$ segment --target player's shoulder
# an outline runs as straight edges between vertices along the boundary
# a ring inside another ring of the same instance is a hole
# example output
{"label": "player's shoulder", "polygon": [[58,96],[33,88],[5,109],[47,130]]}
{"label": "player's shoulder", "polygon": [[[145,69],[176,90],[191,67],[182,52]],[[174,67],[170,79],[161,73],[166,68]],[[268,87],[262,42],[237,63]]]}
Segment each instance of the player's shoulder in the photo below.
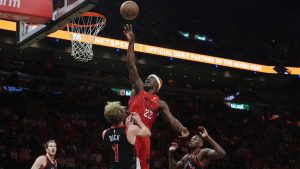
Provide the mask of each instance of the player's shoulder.
{"label": "player's shoulder", "polygon": [[47,161],[47,157],[44,155],[39,156],[36,160],[36,161],[40,163],[45,163]]}
{"label": "player's shoulder", "polygon": [[168,104],[163,100],[159,100],[159,103],[164,104]]}
{"label": "player's shoulder", "polygon": [[38,159],[42,159],[46,160],[47,159],[46,155],[42,155],[37,158]]}
{"label": "player's shoulder", "polygon": [[200,150],[200,153],[206,153],[214,149],[208,148],[204,148]]}
{"label": "player's shoulder", "polygon": [[187,158],[190,154],[187,154],[183,156],[183,158]]}
{"label": "player's shoulder", "polygon": [[167,102],[166,102],[163,100],[159,100],[158,102],[158,106],[161,108],[168,106]]}
{"label": "player's shoulder", "polygon": [[141,90],[136,94],[139,95],[148,95],[148,93],[143,89]]}
{"label": "player's shoulder", "polygon": [[131,97],[133,97],[137,95],[137,93],[135,89],[132,89],[131,92]]}
{"label": "player's shoulder", "polygon": [[208,148],[203,148],[203,150],[202,148],[198,154],[199,158],[200,157],[206,156],[209,152],[213,150],[214,149]]}
{"label": "player's shoulder", "polygon": [[103,130],[102,133],[102,138],[104,141],[105,136],[108,132],[110,128]]}
{"label": "player's shoulder", "polygon": [[148,94],[144,91],[144,89],[140,90],[142,91],[137,91],[134,89],[132,89],[131,92],[130,100],[132,100],[140,97],[137,96]]}

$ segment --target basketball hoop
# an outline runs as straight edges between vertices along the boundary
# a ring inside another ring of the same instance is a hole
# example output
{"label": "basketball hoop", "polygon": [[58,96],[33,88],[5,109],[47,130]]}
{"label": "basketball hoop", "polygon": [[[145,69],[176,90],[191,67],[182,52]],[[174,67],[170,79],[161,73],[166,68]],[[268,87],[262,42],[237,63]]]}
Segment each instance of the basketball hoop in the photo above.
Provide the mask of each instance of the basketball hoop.
{"label": "basketball hoop", "polygon": [[72,48],[72,52],[71,54],[75,59],[79,61],[83,61],[87,62],[93,59],[93,52],[92,47],[94,40],[97,35],[105,26],[106,22],[106,18],[102,15],[97,13],[91,12],[86,12],[81,14],[78,18],[74,19],[71,23],[67,24],[67,30],[69,33],[71,37]]}

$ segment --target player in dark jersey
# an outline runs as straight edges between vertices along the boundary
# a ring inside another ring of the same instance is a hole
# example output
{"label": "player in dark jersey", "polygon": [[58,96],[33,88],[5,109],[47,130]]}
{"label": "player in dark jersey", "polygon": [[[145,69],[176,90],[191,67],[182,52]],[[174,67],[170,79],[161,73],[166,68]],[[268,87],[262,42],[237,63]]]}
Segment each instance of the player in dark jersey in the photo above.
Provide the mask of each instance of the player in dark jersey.
{"label": "player in dark jersey", "polygon": [[[132,25],[127,24],[124,28],[124,34],[129,42],[128,49],[127,58],[127,62],[129,73],[129,78],[132,88],[132,92],[131,97],[129,101],[129,113],[135,112],[139,114],[144,124],[150,129],[154,123],[158,114],[158,110],[162,114],[163,118],[171,125],[171,127],[181,134],[181,137],[188,137],[189,132],[172,114],[169,109],[168,104],[164,101],[158,99],[160,98],[156,95],[162,86],[162,80],[156,75],[152,74],[148,76],[144,84],[139,75],[136,65],[136,60],[135,56],[134,49],[135,36],[133,32]],[[139,158],[136,160],[141,162],[136,164],[141,166],[142,169],[149,169],[150,145],[150,138],[138,138],[136,144],[137,157]]]}
{"label": "player in dark jersey", "polygon": [[46,151],[46,155],[39,156],[35,161],[31,169],[57,169],[57,163],[55,159],[54,158],[56,154],[57,149],[55,140],[48,140],[44,145],[44,147]]}
{"label": "player in dark jersey", "polygon": [[[179,146],[178,144],[174,142],[172,143],[170,148],[169,149],[169,169],[175,169],[179,168],[188,169],[204,169],[208,164],[210,159],[220,158],[224,158],[226,155],[226,153],[223,148],[210,137],[204,127],[198,127],[200,136],[198,135],[194,135],[189,142],[190,154],[185,155],[180,161],[176,162],[174,159],[174,153]],[[203,148],[202,150],[203,143],[203,139],[210,143],[213,148],[214,149],[207,148]]]}
{"label": "player in dark jersey", "polygon": [[146,137],[150,137],[151,133],[150,131],[141,120],[138,114],[134,113],[129,116],[126,120],[126,127],[123,122],[127,115],[125,108],[121,106],[119,102],[109,102],[105,107],[104,116],[108,122],[112,124],[112,127],[103,131],[102,135],[103,141],[104,139],[105,146],[108,150],[109,162],[109,169],[135,169],[135,150],[134,145],[136,140],[136,136]]}

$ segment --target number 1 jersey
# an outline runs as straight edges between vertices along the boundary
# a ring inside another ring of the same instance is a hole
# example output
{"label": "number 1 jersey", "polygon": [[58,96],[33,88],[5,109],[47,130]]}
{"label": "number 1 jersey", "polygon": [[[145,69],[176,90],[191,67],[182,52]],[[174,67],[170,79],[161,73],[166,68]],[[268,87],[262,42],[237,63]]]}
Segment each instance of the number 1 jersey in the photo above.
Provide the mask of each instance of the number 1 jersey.
{"label": "number 1 jersey", "polygon": [[126,134],[127,134],[127,127],[125,126],[120,126],[122,127],[114,128],[109,128],[104,134],[104,140],[105,146],[108,151],[109,161],[109,169],[134,169],[135,159],[135,152],[134,145],[133,145],[128,142]]}

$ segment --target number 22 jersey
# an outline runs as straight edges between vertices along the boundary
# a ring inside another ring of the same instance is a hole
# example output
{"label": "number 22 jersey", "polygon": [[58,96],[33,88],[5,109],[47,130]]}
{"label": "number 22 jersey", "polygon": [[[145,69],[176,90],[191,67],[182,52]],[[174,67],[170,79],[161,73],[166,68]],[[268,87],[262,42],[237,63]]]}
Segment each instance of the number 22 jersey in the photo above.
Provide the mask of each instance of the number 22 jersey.
{"label": "number 22 jersey", "polygon": [[157,95],[147,93],[146,91],[142,90],[136,95],[131,97],[129,101],[129,112],[130,114],[134,112],[138,113],[143,123],[144,123],[150,130],[156,119],[158,114],[158,110],[159,98]]}

